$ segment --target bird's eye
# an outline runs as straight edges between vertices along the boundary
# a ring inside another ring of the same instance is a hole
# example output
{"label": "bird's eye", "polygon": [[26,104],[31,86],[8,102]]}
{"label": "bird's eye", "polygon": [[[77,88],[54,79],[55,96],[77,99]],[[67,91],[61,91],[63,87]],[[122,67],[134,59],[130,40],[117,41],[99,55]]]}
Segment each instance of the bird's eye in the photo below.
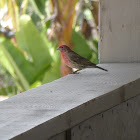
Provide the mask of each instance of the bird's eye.
{"label": "bird's eye", "polygon": [[60,48],[65,48],[63,47],[62,47]]}

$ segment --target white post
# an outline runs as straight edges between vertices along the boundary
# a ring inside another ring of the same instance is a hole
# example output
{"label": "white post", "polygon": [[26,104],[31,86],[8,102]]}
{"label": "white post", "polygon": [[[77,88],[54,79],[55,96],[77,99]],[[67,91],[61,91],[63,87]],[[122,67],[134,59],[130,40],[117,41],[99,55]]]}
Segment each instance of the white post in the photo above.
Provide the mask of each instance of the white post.
{"label": "white post", "polygon": [[100,61],[101,63],[112,62],[140,62],[140,0],[100,0],[100,32],[99,51]]}

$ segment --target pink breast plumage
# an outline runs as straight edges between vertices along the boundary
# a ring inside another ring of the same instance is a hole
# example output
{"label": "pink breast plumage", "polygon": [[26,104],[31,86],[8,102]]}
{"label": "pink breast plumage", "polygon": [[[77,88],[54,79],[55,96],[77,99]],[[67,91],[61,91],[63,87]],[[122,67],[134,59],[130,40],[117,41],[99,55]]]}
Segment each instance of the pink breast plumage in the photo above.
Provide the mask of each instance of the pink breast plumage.
{"label": "pink breast plumage", "polygon": [[67,66],[71,67],[69,63],[69,61],[67,55],[64,54],[65,52],[62,53],[61,51],[61,56],[62,56],[64,61]]}

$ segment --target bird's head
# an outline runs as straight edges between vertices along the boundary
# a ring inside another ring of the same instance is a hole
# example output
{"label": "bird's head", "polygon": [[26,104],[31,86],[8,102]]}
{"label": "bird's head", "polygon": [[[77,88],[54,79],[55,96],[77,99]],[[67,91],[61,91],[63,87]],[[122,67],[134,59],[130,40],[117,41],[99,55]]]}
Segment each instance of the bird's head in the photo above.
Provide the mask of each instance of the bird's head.
{"label": "bird's head", "polygon": [[62,45],[58,47],[57,50],[59,50],[61,52],[65,52],[70,50],[70,48],[66,45]]}

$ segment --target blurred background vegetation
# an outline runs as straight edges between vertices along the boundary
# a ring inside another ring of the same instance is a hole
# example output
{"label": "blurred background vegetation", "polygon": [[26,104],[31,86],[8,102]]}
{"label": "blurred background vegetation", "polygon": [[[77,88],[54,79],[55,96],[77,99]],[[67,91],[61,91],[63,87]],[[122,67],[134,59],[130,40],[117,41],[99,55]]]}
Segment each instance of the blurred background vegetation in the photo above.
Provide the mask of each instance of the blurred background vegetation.
{"label": "blurred background vegetation", "polygon": [[97,64],[98,62],[98,0],[95,1],[91,0],[0,0],[0,96],[7,96],[9,97],[24,91],[52,81],[68,74],[72,71],[70,68],[65,65],[63,61],[61,61],[60,54],[56,50],[57,47],[62,44],[66,44],[70,46],[73,50],[82,56]]}

